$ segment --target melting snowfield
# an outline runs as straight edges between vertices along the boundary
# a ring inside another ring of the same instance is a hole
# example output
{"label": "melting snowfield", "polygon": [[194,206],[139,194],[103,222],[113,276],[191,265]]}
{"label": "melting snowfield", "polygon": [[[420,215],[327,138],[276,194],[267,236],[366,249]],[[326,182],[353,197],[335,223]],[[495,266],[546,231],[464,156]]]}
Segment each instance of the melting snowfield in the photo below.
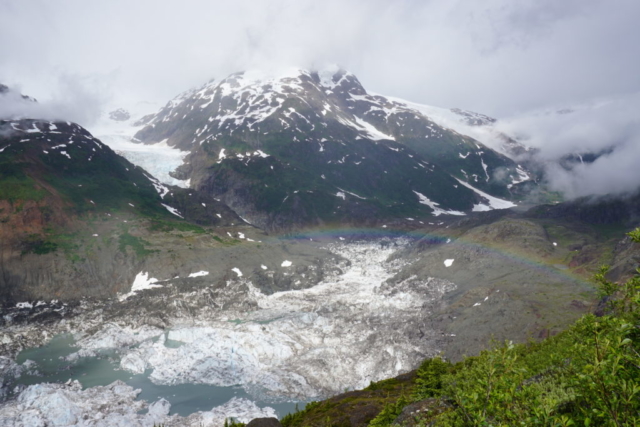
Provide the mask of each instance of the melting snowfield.
{"label": "melting snowfield", "polygon": [[[388,258],[407,242],[388,242],[334,243],[328,249],[348,260],[340,265],[341,272],[308,289],[287,291],[266,295],[241,276],[227,282],[225,308],[213,319],[182,320],[166,330],[146,325],[135,327],[106,324],[94,334],[77,336],[80,350],[65,358],[70,362],[108,350],[119,353],[119,368],[134,375],[147,372],[152,383],[165,385],[186,384],[207,384],[219,386],[241,385],[253,400],[237,399],[224,412],[218,408],[183,418],[169,414],[171,405],[163,399],[151,404],[148,416],[137,414],[138,410],[123,411],[120,401],[136,399],[133,389],[125,383],[83,390],[73,383],[58,386],[38,385],[28,387],[17,399],[0,407],[0,421],[8,419],[20,426],[20,407],[30,414],[37,410],[36,400],[49,396],[53,399],[65,399],[79,419],[88,411],[95,411],[93,404],[75,405],[87,393],[89,401],[98,397],[114,404],[103,404],[104,412],[115,411],[134,425],[171,421],[171,425],[188,425],[187,420],[192,418],[206,425],[223,425],[224,417],[234,416],[246,422],[258,412],[276,413],[264,404],[283,401],[317,399],[352,389],[367,387],[369,383],[413,369],[422,359],[436,354],[439,335],[429,327],[427,319],[431,305],[455,287],[452,283],[438,279],[418,280],[415,276],[396,282],[391,278],[407,262]],[[41,410],[38,416],[45,420],[49,415]]]}

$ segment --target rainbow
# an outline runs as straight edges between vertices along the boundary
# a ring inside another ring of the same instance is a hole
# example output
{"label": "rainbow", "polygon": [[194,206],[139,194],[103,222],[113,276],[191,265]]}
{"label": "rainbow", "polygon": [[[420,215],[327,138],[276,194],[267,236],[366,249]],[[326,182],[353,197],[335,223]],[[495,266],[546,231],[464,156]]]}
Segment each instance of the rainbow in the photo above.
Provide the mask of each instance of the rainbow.
{"label": "rainbow", "polygon": [[329,243],[339,241],[349,242],[404,238],[413,242],[424,241],[429,245],[440,245],[449,243],[469,249],[481,249],[507,261],[519,264],[524,268],[541,272],[570,281],[591,289],[595,288],[593,283],[582,276],[567,269],[560,269],[535,257],[512,253],[502,249],[468,240],[463,236],[449,233],[447,228],[440,228],[427,231],[423,229],[406,230],[389,228],[361,228],[339,227],[325,227],[293,232],[271,237],[270,238],[282,240],[311,241],[322,243]]}

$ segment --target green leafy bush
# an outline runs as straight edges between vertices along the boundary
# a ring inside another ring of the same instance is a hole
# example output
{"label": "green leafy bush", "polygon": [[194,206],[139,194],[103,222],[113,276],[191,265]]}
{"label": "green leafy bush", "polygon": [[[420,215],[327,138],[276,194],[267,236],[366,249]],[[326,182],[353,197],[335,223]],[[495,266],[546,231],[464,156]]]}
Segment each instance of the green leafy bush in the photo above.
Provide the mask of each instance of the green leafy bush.
{"label": "green leafy bush", "polygon": [[413,399],[418,400],[440,396],[443,384],[442,382],[443,376],[451,371],[452,365],[448,362],[442,360],[440,357],[430,359],[426,359],[419,368],[417,372],[416,386],[414,390]]}
{"label": "green leafy bush", "polygon": [[381,412],[369,423],[369,426],[376,427],[382,427],[392,425],[393,421],[399,416],[402,411],[402,409],[410,402],[403,394],[396,402],[392,402],[385,405]]}

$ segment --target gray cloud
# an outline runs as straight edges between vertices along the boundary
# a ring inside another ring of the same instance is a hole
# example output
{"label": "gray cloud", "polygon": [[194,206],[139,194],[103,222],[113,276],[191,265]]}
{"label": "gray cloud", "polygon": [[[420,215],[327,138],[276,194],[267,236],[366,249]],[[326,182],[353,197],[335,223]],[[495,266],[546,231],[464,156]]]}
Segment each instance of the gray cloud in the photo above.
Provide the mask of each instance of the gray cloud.
{"label": "gray cloud", "polygon": [[[497,122],[497,129],[509,135],[514,135],[524,143],[539,150],[538,160],[547,165],[547,177],[553,189],[563,192],[567,197],[577,197],[593,194],[600,195],[612,193],[621,194],[637,189],[640,185],[640,115],[640,92],[612,98],[594,100],[590,103],[567,106],[561,106],[503,120]],[[558,165],[559,160],[568,155],[583,155],[588,153],[608,153],[600,156],[594,163],[578,163],[570,171]]]}
{"label": "gray cloud", "polygon": [[432,105],[453,106],[504,116],[512,112],[639,89],[637,76],[640,68],[637,42],[640,32],[634,18],[640,14],[640,3],[634,0],[551,0],[421,1],[358,0],[292,1],[283,0],[230,2],[202,0],[176,2],[152,0],[93,2],[79,0],[41,1],[4,1],[0,6],[1,79],[24,84],[26,90],[41,98],[53,85],[48,75],[62,72],[112,78],[115,99],[129,98],[162,100],[213,77],[219,78],[249,67],[299,66],[308,67],[337,62],[357,74],[368,89]]}
{"label": "gray cloud", "polygon": [[72,121],[85,126],[92,126],[101,115],[103,106],[106,102],[106,91],[100,88],[100,85],[91,79],[67,75],[59,75],[49,99],[35,101],[23,98],[20,86],[11,88],[6,94],[0,94],[0,119],[9,119],[32,118],[40,119]]}

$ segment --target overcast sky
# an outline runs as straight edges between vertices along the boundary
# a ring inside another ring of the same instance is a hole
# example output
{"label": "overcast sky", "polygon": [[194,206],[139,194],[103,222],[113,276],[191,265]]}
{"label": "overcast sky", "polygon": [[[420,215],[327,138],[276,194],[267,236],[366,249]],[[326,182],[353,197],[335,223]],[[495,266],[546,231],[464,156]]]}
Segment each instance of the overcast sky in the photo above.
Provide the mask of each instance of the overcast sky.
{"label": "overcast sky", "polygon": [[[0,81],[44,101],[55,102],[55,107],[85,125],[104,107],[140,101],[164,102],[183,91],[213,78],[223,78],[233,72],[254,68],[269,69],[292,66],[315,68],[334,62],[355,73],[368,91],[437,106],[463,108],[510,120],[504,126],[556,154],[580,144],[582,136],[591,140],[589,147],[601,148],[619,142],[621,132],[613,132],[616,137],[595,138],[583,125],[599,128],[595,135],[607,135],[620,126],[617,107],[625,113],[624,129],[639,129],[636,113],[640,107],[640,0],[254,0],[248,1],[170,0],[0,0]],[[566,123],[539,112],[577,105],[599,105],[612,99],[617,100],[604,109],[586,109],[593,113],[573,115]],[[637,133],[629,131],[632,148],[640,144]],[[565,129],[565,124],[574,130],[557,137],[557,129]],[[640,183],[640,172],[631,177]],[[531,111],[538,112],[532,121]]]}
{"label": "overcast sky", "polygon": [[335,62],[355,73],[368,90],[433,105],[465,108],[501,117],[540,107],[581,102],[591,98],[640,91],[640,71],[640,0],[356,0],[275,0],[229,1],[195,0],[170,1],[154,0],[120,0],[98,1],[74,0],[1,0],[0,5],[0,81],[22,86],[23,91],[40,99],[59,94],[60,85],[68,91],[69,80],[91,87],[103,97],[165,101],[189,87],[248,68],[282,66],[312,67]]}

